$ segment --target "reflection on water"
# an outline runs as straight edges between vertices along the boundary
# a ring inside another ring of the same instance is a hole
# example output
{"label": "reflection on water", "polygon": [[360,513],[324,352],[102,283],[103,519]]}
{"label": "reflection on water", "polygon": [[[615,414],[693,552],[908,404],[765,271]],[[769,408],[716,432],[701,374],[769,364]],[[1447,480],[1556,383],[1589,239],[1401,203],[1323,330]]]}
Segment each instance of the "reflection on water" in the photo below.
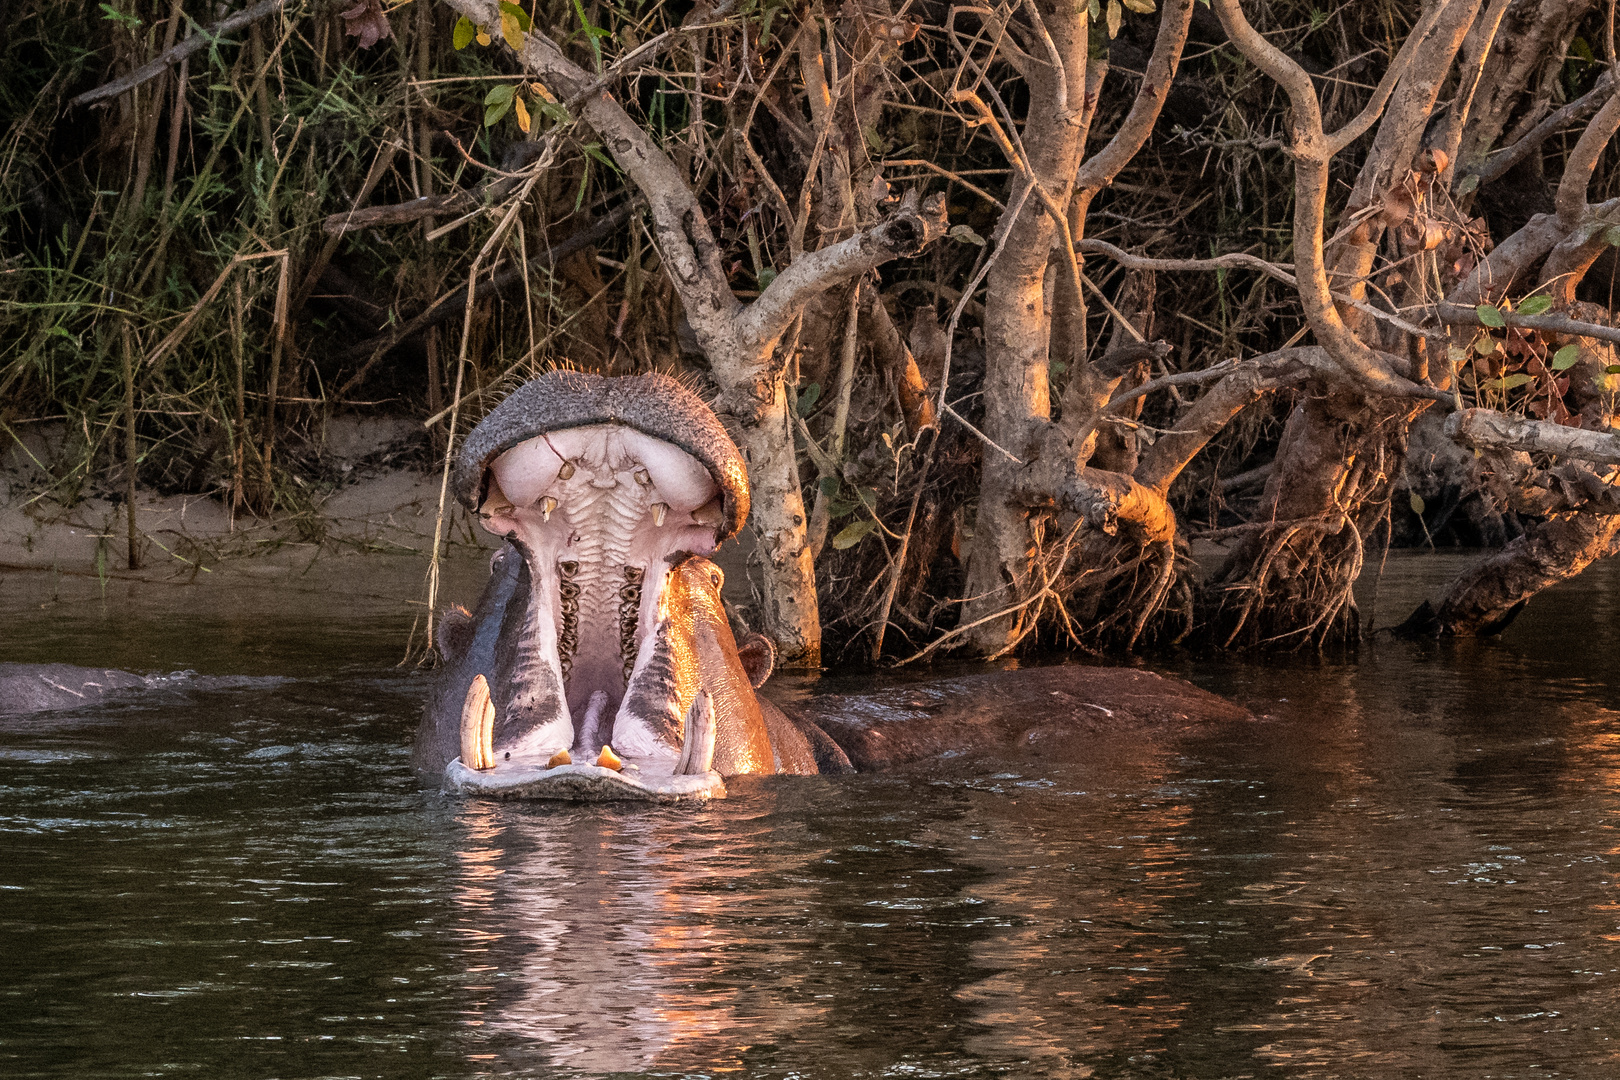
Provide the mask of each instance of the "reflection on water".
{"label": "reflection on water", "polygon": [[[339,580],[192,612],[174,598],[40,598],[40,585],[0,579],[0,606],[46,615],[38,635],[20,620],[0,629],[0,656],[204,672],[84,710],[0,721],[0,1073],[9,1076],[431,1076],[730,1073],[749,1076],[1490,1077],[1608,1075],[1619,1007],[1620,714],[1616,713],[1620,577],[1611,566],[1534,605],[1504,643],[1439,646],[1377,641],[1355,661],[1185,661],[1190,678],[1255,706],[1262,720],[1175,736],[1140,730],[1107,734],[1072,761],[1019,753],[876,776],[736,782],[730,799],[697,811],[456,803],[417,788],[406,765],[423,679],[393,667],[408,620],[385,598],[416,583]],[[1393,612],[1447,571],[1432,562],[1393,562],[1379,604]]]}

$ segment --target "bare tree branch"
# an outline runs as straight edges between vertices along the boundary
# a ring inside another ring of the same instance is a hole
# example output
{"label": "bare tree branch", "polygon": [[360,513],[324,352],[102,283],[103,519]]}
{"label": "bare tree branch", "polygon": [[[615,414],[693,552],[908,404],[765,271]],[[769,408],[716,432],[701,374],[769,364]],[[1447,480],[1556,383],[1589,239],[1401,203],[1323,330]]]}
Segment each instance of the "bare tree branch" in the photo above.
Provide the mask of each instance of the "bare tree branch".
{"label": "bare tree branch", "polygon": [[264,0],[260,3],[231,15],[208,27],[166,50],[152,61],[122,77],[79,95],[69,101],[69,106],[83,106],[117,96],[158,76],[170,66],[199,51],[217,43],[219,38],[249,25],[280,10],[285,6],[286,0]]}
{"label": "bare tree branch", "polygon": [[1163,10],[1154,47],[1130,111],[1106,146],[1082,164],[1076,183],[1076,188],[1096,191],[1108,185],[1123,167],[1133,159],[1145,143],[1160,115],[1178,66],[1188,34],[1195,0],[1168,0]]}
{"label": "bare tree branch", "polygon": [[[1308,322],[1317,338],[1346,374],[1370,390],[1391,397],[1438,398],[1440,392],[1415,384],[1393,372],[1387,362],[1348,327],[1335,306],[1328,281],[1323,250],[1326,199],[1330,162],[1336,148],[1323,132],[1321,109],[1310,75],[1251,27],[1236,0],[1214,0],[1214,7],[1232,42],[1243,54],[1283,87],[1291,102],[1292,154],[1295,160],[1295,253],[1300,295]],[[1403,56],[1420,35],[1413,34],[1401,51]]]}
{"label": "bare tree branch", "polygon": [[1588,209],[1587,192],[1593,173],[1606,146],[1620,127],[1620,92],[1614,92],[1586,127],[1566,161],[1555,199],[1559,222],[1567,229],[1573,229],[1580,224]]}
{"label": "bare tree branch", "polygon": [[[1279,387],[1302,382],[1309,374],[1332,364],[1327,352],[1318,346],[1284,349],[1232,365],[1220,366],[1199,374],[1220,373],[1221,381],[1198,399],[1187,413],[1177,419],[1174,430],[1160,437],[1148,451],[1134,473],[1135,480],[1163,496],[1175,479],[1218,432],[1245,408]],[[1152,382],[1137,389],[1147,392]]]}
{"label": "bare tree branch", "polygon": [[744,339],[763,351],[772,347],[809,300],[834,285],[844,282],[888,261],[917,254],[946,231],[945,195],[938,193],[919,203],[916,190],[908,191],[900,209],[889,218],[838,243],[800,257],[779,274],[755,301],[743,311],[737,328]]}
{"label": "bare tree branch", "polygon": [[1431,5],[1410,32],[1366,105],[1359,114],[1328,137],[1331,155],[1342,151],[1367,131],[1378,120],[1400,80],[1406,73],[1417,53],[1447,7],[1446,0]]}
{"label": "bare tree branch", "polygon": [[1580,98],[1551,113],[1512,145],[1497,151],[1467,172],[1478,176],[1481,185],[1498,179],[1538,148],[1552,135],[1568,124],[1588,114],[1609,96],[1614,83],[1612,71],[1605,71],[1591,90]]}
{"label": "bare tree branch", "polygon": [[1620,435],[1569,427],[1550,422],[1524,419],[1492,410],[1475,408],[1462,411],[1447,417],[1444,430],[1447,435],[1462,444],[1477,448],[1501,448],[1537,452],[1608,464],[1620,464]]}
{"label": "bare tree branch", "polygon": [[1077,468],[1068,441],[1054,425],[1046,430],[1039,458],[1017,472],[1011,498],[1028,506],[1053,506],[1081,516],[1088,525],[1112,536],[1123,521],[1135,526],[1145,543],[1165,543],[1175,539],[1176,518],[1162,494],[1141,484],[1126,474],[1099,469]]}
{"label": "bare tree branch", "polygon": [[[1620,343],[1620,328],[1582,321],[1556,314],[1528,315],[1502,311],[1500,316],[1508,326],[1525,328]],[[1448,303],[1436,306],[1439,316],[1447,325],[1482,326],[1477,309]]]}

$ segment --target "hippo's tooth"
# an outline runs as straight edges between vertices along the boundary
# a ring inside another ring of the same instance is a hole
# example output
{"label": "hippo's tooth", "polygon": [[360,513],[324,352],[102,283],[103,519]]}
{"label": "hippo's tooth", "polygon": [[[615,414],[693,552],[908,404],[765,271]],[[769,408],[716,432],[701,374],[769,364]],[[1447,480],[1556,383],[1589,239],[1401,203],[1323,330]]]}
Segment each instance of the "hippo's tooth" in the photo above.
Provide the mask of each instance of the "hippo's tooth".
{"label": "hippo's tooth", "polygon": [[716,741],[716,726],[714,722],[712,699],[708,692],[700,690],[687,711],[684,721],[681,753],[674,769],[674,775],[700,775],[711,771]]}
{"label": "hippo's tooth", "polygon": [[640,467],[634,471],[633,476],[637,483],[644,487],[651,487],[652,485],[650,474],[646,468]]}
{"label": "hippo's tooth", "polygon": [[464,701],[460,729],[461,762],[469,769],[486,770],[494,767],[493,730],[495,711],[484,675],[478,674],[473,679]]}
{"label": "hippo's tooth", "polygon": [[651,504],[651,513],[655,527],[661,527],[669,509],[668,505],[660,502]]}
{"label": "hippo's tooth", "polygon": [[486,520],[495,516],[509,514],[513,509],[513,505],[496,482],[492,479],[483,502],[479,509],[480,516]]}
{"label": "hippo's tooth", "polygon": [[624,762],[615,752],[611,746],[604,744],[601,749],[596,764],[601,767],[616,771],[623,770]]}
{"label": "hippo's tooth", "polygon": [[559,469],[558,474],[559,479],[566,480],[570,479],[575,473],[575,465],[570,461],[564,461]]}
{"label": "hippo's tooth", "polygon": [[540,499],[538,505],[542,514],[543,520],[549,522],[549,518],[557,506],[557,500],[549,496],[545,496]]}
{"label": "hippo's tooth", "polygon": [[598,690],[593,692],[589,700],[573,745],[583,752],[588,753],[590,748],[597,745],[609,699],[606,692]]}

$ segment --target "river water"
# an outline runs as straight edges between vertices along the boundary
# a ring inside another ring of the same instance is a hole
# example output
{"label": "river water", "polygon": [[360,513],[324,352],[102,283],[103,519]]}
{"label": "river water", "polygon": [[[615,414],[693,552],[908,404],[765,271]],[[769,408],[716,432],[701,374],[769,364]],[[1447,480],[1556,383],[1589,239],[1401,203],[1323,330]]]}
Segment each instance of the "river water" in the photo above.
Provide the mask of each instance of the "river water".
{"label": "river water", "polygon": [[[103,704],[0,723],[0,1074],[8,1077],[427,1077],[623,1075],[805,1077],[1604,1077],[1620,1068],[1620,567],[1603,567],[1537,601],[1500,642],[1444,645],[1375,640],[1354,660],[1173,660],[1155,663],[1253,707],[1261,720],[1179,733],[1134,730],[1102,735],[1075,761],[1010,755],[855,778],[734,781],[730,798],[698,810],[458,803],[417,787],[407,757],[425,677],[397,667],[421,568],[376,557],[320,564],[288,577],[174,588],[28,574],[0,575],[0,659],[192,672]],[[1433,556],[1392,560],[1378,589],[1381,618],[1406,611],[1460,564]],[[460,567],[450,595],[470,599],[478,567]]]}

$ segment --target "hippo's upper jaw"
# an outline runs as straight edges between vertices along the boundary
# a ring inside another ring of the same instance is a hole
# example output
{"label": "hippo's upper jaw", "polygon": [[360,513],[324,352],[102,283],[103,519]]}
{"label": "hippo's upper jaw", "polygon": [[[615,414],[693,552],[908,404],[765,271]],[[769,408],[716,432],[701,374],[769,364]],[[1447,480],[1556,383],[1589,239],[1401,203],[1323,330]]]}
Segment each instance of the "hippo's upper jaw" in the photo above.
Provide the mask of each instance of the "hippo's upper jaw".
{"label": "hippo's upper jaw", "polygon": [[[783,769],[720,602],[721,571],[704,557],[739,526],[747,505],[746,475],[737,451],[701,400],[660,375],[615,380],[557,372],[516,392],[473,431],[457,465],[456,491],[489,531],[508,538],[476,615],[449,620],[441,637],[449,663],[418,747],[418,765],[442,766],[444,786],[456,792],[509,797],[699,799],[724,794],[723,776]],[[424,756],[422,742],[437,742],[440,757]]]}

